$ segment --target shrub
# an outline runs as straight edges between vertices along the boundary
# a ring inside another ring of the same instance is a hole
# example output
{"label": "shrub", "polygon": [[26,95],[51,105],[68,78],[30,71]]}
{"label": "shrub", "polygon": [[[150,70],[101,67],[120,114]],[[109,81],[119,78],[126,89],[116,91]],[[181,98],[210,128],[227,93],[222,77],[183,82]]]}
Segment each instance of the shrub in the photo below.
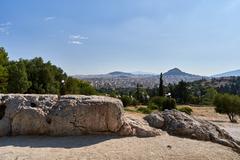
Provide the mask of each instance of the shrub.
{"label": "shrub", "polygon": [[132,98],[131,106],[132,104],[132,106],[136,106],[140,103],[134,98]]}
{"label": "shrub", "polygon": [[122,96],[121,99],[122,102],[124,107],[126,107],[130,105],[131,105],[132,100],[131,97],[127,96]]}
{"label": "shrub", "polygon": [[190,114],[194,111],[189,107],[180,107],[182,108],[178,108],[177,110],[185,113],[189,115],[192,115]]}
{"label": "shrub", "polygon": [[145,114],[150,114],[152,111],[148,108],[145,107],[141,107],[137,109],[137,111],[142,113]]}
{"label": "shrub", "polygon": [[176,109],[176,103],[175,99],[171,98],[165,98],[163,102],[163,103],[162,109],[163,111],[167,109],[168,110]]}
{"label": "shrub", "polygon": [[153,103],[149,103],[148,106],[149,109],[152,110],[157,110],[159,107],[155,104]]}
{"label": "shrub", "polygon": [[122,102],[124,107],[131,106],[129,105],[135,106],[139,104],[139,103],[135,98],[128,96],[125,95],[120,98]]}
{"label": "shrub", "polygon": [[176,103],[175,99],[166,97],[153,97],[150,102],[149,104],[149,108],[152,109],[157,109],[161,111],[166,110],[164,109],[172,110],[170,109],[175,109],[176,107]]}
{"label": "shrub", "polygon": [[193,95],[189,97],[189,102],[192,104],[196,104],[197,105],[201,104],[201,98],[196,96],[193,96]]}
{"label": "shrub", "polygon": [[237,122],[236,117],[238,115],[240,115],[240,97],[228,94],[217,94],[214,101],[215,108],[216,112],[223,114],[227,114],[231,122]]}
{"label": "shrub", "polygon": [[158,106],[158,107],[162,107],[163,102],[166,97],[161,97],[157,96],[152,98],[151,97],[150,104],[154,104]]}

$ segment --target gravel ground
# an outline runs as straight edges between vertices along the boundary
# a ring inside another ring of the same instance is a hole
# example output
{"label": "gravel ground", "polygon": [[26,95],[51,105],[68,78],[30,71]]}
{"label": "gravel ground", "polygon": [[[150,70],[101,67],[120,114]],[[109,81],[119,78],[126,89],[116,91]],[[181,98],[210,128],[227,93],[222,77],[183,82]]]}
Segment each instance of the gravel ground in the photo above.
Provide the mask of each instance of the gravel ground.
{"label": "gravel ground", "polygon": [[209,142],[198,141],[187,139],[174,137],[166,135],[157,137],[151,138],[142,138],[132,137],[122,138],[115,136],[90,136],[68,137],[21,137],[23,136],[15,137],[8,137],[0,138],[0,160],[28,160],[32,159],[37,160],[62,160],[66,159],[71,160],[111,160],[172,160],[236,160],[240,159],[240,155],[230,149],[230,148]]}

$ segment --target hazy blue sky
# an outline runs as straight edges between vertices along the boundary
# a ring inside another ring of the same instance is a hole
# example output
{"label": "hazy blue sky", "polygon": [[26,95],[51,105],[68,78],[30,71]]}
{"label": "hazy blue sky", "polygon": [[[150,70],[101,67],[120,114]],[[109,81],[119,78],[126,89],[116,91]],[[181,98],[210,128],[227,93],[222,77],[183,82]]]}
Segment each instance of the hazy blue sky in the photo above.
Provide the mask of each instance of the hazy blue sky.
{"label": "hazy blue sky", "polygon": [[125,0],[19,0],[1,0],[0,19],[0,45],[6,48],[11,59],[26,58],[32,58],[36,56],[42,56],[45,60],[49,60],[61,67],[69,74],[85,74],[104,73],[117,70],[126,71],[139,71],[154,72],[158,73],[172,68],[177,67],[185,71],[197,74],[208,75],[235,69],[240,69],[240,0]]}

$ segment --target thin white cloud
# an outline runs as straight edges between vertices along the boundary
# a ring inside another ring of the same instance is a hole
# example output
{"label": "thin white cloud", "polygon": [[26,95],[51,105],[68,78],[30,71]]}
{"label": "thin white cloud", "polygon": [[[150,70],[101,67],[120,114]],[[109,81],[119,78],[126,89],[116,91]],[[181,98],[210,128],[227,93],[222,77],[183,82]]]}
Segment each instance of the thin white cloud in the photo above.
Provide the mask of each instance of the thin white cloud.
{"label": "thin white cloud", "polygon": [[78,45],[82,45],[83,43],[79,41],[75,40],[69,41],[70,44]]}
{"label": "thin white cloud", "polygon": [[88,39],[88,37],[79,35],[80,34],[75,34],[77,35],[69,35],[69,42],[70,44],[79,45],[83,44],[83,42],[81,42]]}
{"label": "thin white cloud", "polygon": [[84,36],[78,35],[70,35],[69,38],[72,39],[86,40],[89,38]]}
{"label": "thin white cloud", "polygon": [[8,35],[9,33],[10,26],[13,24],[10,22],[6,22],[4,23],[0,23],[0,34],[4,34]]}
{"label": "thin white cloud", "polygon": [[4,22],[6,23],[1,23],[0,26],[2,27],[6,27],[12,25],[12,23],[10,22]]}
{"label": "thin white cloud", "polygon": [[0,33],[5,34],[7,34],[8,36],[9,32],[8,29],[4,28],[5,27],[0,27]]}
{"label": "thin white cloud", "polygon": [[46,17],[45,16],[44,21],[50,21],[56,19],[56,17],[52,16],[48,16],[50,17]]}

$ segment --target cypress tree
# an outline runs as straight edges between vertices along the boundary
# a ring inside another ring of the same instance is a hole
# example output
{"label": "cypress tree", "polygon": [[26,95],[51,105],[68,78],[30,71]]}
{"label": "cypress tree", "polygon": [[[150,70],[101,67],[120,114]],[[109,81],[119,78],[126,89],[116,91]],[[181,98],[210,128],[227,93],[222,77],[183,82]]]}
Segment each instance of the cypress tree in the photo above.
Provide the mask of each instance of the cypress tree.
{"label": "cypress tree", "polygon": [[164,96],[164,92],[163,79],[163,75],[161,72],[160,77],[159,90],[159,96],[163,97]]}

